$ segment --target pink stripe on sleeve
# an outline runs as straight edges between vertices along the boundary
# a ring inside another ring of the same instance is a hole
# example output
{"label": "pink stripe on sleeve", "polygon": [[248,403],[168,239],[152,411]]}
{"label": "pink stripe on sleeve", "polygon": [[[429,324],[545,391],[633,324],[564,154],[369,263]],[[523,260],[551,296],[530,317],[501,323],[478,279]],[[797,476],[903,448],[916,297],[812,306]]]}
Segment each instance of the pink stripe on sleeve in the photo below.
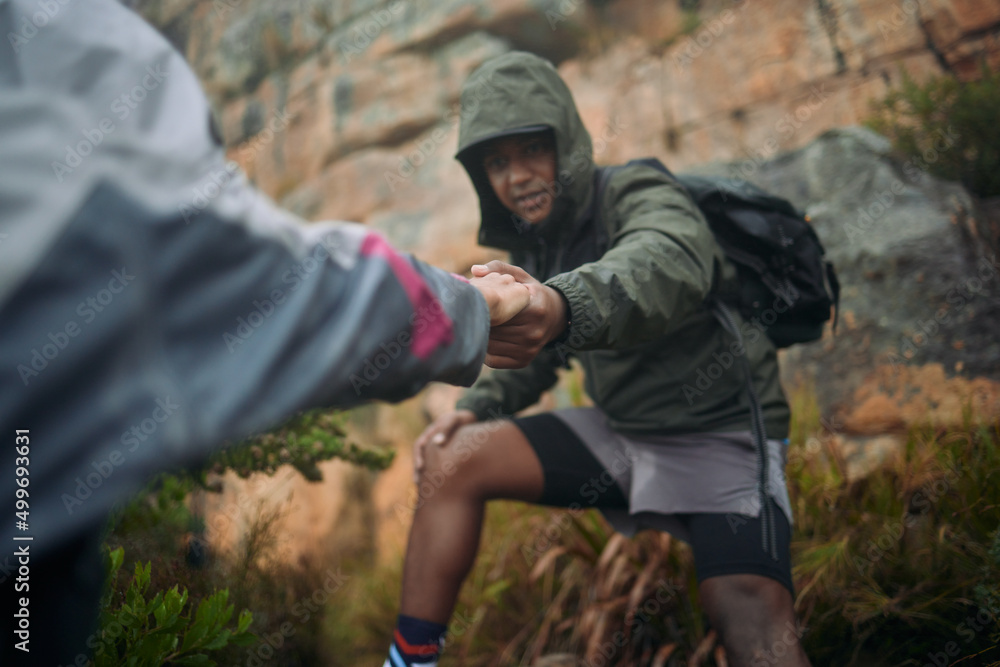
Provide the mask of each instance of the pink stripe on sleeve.
{"label": "pink stripe on sleeve", "polygon": [[[383,237],[375,233],[369,233],[361,244],[361,255],[366,256],[376,256],[385,259],[399,282],[405,291],[417,316],[414,324],[412,350],[414,355],[420,359],[426,359],[437,347],[450,344],[453,340],[453,324],[434,293],[420,275],[408,261],[394,250]],[[424,326],[418,326],[417,322],[422,322]]]}

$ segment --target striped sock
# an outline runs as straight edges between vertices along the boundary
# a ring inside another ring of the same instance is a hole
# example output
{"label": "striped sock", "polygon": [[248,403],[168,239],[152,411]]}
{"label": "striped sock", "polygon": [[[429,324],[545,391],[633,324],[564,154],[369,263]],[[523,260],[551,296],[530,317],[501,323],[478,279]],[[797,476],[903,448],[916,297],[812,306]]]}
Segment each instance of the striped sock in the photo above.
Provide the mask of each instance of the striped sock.
{"label": "striped sock", "polygon": [[382,667],[436,667],[440,653],[443,647],[447,626],[399,614],[393,640],[389,650],[389,656]]}

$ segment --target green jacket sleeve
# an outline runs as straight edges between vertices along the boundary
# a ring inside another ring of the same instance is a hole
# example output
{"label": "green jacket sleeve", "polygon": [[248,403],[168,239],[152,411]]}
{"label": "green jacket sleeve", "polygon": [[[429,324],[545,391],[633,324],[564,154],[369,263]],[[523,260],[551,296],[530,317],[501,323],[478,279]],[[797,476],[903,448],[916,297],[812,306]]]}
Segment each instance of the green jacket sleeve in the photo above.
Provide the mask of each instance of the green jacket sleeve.
{"label": "green jacket sleeve", "polygon": [[511,417],[517,412],[536,403],[542,393],[553,386],[557,380],[557,369],[560,365],[560,359],[557,351],[551,347],[544,349],[528,366],[518,369],[504,369],[481,375],[472,387],[466,391],[456,405],[456,409],[468,409],[475,413],[479,421]]}
{"label": "green jacket sleeve", "polygon": [[670,177],[649,167],[633,166],[618,171],[608,185],[602,201],[601,217],[611,221],[611,247],[600,259],[555,276],[545,283],[565,295],[570,311],[570,324],[563,343],[572,350],[619,349],[658,338],[678,327],[688,316],[699,310],[712,287],[716,264],[722,262],[723,256],[704,217],[687,195]]}

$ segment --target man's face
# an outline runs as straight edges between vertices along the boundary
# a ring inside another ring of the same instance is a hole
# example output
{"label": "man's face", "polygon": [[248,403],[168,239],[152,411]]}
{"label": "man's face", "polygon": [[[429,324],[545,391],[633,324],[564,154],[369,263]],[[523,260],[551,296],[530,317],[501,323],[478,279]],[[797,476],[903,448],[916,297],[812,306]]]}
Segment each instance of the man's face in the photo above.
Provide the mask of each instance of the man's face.
{"label": "man's face", "polygon": [[551,132],[543,131],[534,133],[501,137],[490,142],[484,149],[483,166],[492,187],[499,200],[507,209],[533,224],[545,220],[552,210],[554,181],[556,177],[556,156],[554,142]]}

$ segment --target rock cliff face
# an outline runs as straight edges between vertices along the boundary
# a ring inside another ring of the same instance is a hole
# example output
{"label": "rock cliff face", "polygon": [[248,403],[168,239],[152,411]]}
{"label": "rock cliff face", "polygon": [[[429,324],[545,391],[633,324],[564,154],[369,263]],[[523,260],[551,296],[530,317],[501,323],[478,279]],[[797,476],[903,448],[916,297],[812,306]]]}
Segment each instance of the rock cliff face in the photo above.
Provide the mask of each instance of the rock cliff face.
{"label": "rock cliff face", "polygon": [[[271,197],[308,219],[351,219],[379,227],[398,245],[455,272],[500,255],[475,245],[477,206],[468,179],[454,159],[458,95],[463,79],[485,59],[517,47],[552,58],[573,92],[602,164],[653,154],[671,167],[743,177],[785,196],[809,212],[845,287],[838,335],[783,353],[786,384],[814,384],[832,435],[873,435],[928,421],[939,426],[959,423],[967,413],[984,419],[1000,415],[1000,339],[1000,268],[997,217],[989,221],[961,187],[926,176],[926,163],[900,163],[890,158],[885,139],[851,126],[867,117],[870,99],[881,97],[905,70],[918,80],[945,71],[973,77],[981,58],[1000,68],[1000,3],[989,0],[695,0],[139,0],[133,4],[187,55],[213,102],[230,154]],[[391,514],[403,490],[383,494],[381,511]]]}
{"label": "rock cliff face", "polygon": [[986,0],[763,0],[683,2],[647,0],[292,0],[138,0],[138,8],[186,54],[216,105],[225,140],[235,158],[267,193],[308,219],[347,218],[375,225],[429,261],[462,270],[485,254],[474,247],[475,203],[466,176],[452,158],[457,138],[455,107],[461,82],[482,61],[512,48],[532,50],[557,62],[595,139],[597,160],[608,164],[641,155],[656,155],[675,170],[711,161],[738,160],[743,173],[784,151],[803,146],[827,129],[856,123],[867,115],[869,98],[880,96],[904,69],[918,78],[948,70],[968,75],[982,54],[1000,66],[1000,5]]}

